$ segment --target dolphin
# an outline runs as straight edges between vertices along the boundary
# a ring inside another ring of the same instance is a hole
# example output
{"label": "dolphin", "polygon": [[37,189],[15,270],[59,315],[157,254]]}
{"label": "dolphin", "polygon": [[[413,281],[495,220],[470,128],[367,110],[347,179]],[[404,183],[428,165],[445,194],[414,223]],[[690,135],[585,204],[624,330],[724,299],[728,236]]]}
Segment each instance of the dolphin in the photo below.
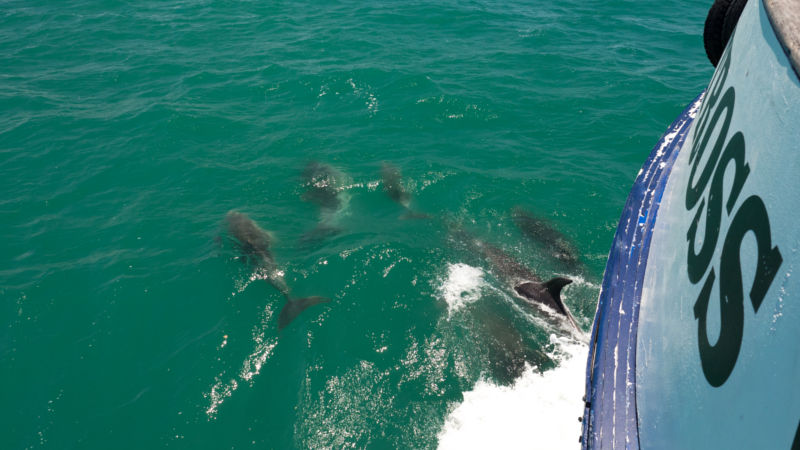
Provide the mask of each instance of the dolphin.
{"label": "dolphin", "polygon": [[340,207],[342,203],[341,199],[339,195],[340,188],[337,177],[337,171],[329,165],[315,161],[311,161],[305,167],[302,174],[306,190],[302,197],[303,200],[316,204],[322,211],[334,211]]}
{"label": "dolphin", "polygon": [[512,215],[514,221],[523,234],[529,238],[541,244],[553,257],[570,270],[577,270],[580,266],[579,253],[575,247],[568,238],[559,231],[549,222],[543,219],[537,217],[525,210],[518,207],[513,210]]}
{"label": "dolphin", "polygon": [[340,183],[341,174],[330,165],[311,160],[303,170],[302,175],[305,191],[302,195],[302,200],[315,204],[319,209],[320,221],[314,230],[305,234],[302,239],[306,241],[311,240],[317,240],[338,234],[342,230],[334,224],[337,212],[343,207],[344,202],[340,194],[342,190]]}
{"label": "dolphin", "polygon": [[410,207],[411,196],[409,192],[405,190],[402,181],[402,175],[399,169],[395,166],[388,163],[384,162],[381,169],[382,184],[387,195],[395,202],[402,206],[407,212],[400,218],[415,219],[425,219],[430,217],[426,214],[413,211]]}
{"label": "dolphin", "polygon": [[564,287],[572,282],[570,279],[558,276],[544,282],[535,273],[498,247],[471,236],[464,229],[456,228],[451,232],[456,236],[472,251],[481,254],[489,263],[494,273],[510,287],[514,296],[523,300],[526,304],[544,306],[548,309],[554,311],[556,315],[566,318],[578,331],[583,332],[567,307],[562,301],[560,293]]}
{"label": "dolphin", "polygon": [[257,273],[267,281],[286,298],[286,302],[282,308],[278,320],[278,327],[279,331],[289,324],[305,309],[316,304],[328,302],[327,298],[316,296],[301,298],[292,298],[289,287],[285,281],[283,274],[278,268],[270,251],[271,235],[260,227],[246,214],[236,211],[229,211],[226,216],[226,220],[229,234],[235,241],[241,253],[252,266],[256,268]]}
{"label": "dolphin", "polygon": [[552,360],[542,350],[533,347],[524,339],[523,335],[515,325],[513,318],[508,316],[508,311],[503,311],[500,305],[489,302],[478,302],[472,309],[478,324],[478,328],[483,335],[481,339],[488,359],[490,369],[495,378],[502,384],[510,384],[524,372],[527,363],[537,367],[541,370],[547,365],[552,364]]}

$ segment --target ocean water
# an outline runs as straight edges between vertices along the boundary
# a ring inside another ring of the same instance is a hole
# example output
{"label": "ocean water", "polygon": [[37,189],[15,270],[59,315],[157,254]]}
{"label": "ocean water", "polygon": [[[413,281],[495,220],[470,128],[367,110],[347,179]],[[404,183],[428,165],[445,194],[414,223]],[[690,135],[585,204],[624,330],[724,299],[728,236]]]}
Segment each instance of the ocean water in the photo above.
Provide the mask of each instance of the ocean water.
{"label": "ocean water", "polygon": [[[284,448],[577,448],[587,339],[514,298],[498,267],[463,242],[463,235],[493,246],[546,279],[557,274],[574,279],[562,295],[584,332],[590,330],[605,259],[628,191],[646,155],[673,118],[703,89],[713,71],[702,50],[702,27],[709,2],[687,1],[341,1],[1,1],[0,6],[0,315],[0,447],[5,449]],[[223,220],[230,209],[244,212],[272,235],[273,260],[295,296],[326,296],[331,302],[309,308],[279,333],[277,319],[285,300],[232,245]],[[547,220],[579,254],[579,263],[568,267],[553,258],[547,243],[528,237],[515,225],[514,211],[521,209]],[[321,209],[312,201],[303,171],[311,161],[332,167],[339,207]],[[409,208],[428,218],[409,218],[408,210],[387,196],[381,174],[384,162],[400,170]]]}

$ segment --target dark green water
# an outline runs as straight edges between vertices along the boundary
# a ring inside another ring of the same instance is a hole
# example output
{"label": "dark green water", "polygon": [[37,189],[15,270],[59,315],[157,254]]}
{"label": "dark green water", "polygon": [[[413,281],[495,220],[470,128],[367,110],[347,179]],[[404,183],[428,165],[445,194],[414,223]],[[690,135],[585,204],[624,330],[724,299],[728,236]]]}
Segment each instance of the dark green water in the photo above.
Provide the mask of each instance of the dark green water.
{"label": "dark green water", "polygon": [[[458,223],[475,236],[499,247],[546,278],[558,272],[576,279],[563,295],[583,329],[589,331],[606,256],[626,195],[643,160],[671,120],[705,85],[712,71],[703,54],[701,33],[708,2],[605,1],[420,2],[94,1],[53,2],[0,0],[0,300],[1,448],[415,448],[436,447],[449,415],[478,383],[509,384],[497,371],[504,345],[494,319],[515,329],[527,348],[556,355],[539,362],[541,371],[560,365],[558,345],[548,335],[562,333],[533,312],[518,308],[493,266],[455,240],[447,223]],[[327,296],[333,301],[307,310],[279,334],[276,319],[285,299],[237,258],[237,250],[225,243],[224,214],[233,208],[245,212],[274,235],[272,252],[294,294]],[[302,169],[314,159],[340,171],[342,208],[326,219],[342,231],[319,240],[302,240],[321,220],[317,206],[304,200]],[[511,220],[514,207],[522,207],[550,220],[578,248],[582,266],[566,271],[540,245],[524,237]],[[383,160],[401,168],[413,208],[434,218],[402,221],[403,209],[384,193],[380,172]],[[528,436],[519,446],[553,447]],[[583,384],[573,387],[577,416]],[[564,447],[577,446],[577,434],[564,437]]]}

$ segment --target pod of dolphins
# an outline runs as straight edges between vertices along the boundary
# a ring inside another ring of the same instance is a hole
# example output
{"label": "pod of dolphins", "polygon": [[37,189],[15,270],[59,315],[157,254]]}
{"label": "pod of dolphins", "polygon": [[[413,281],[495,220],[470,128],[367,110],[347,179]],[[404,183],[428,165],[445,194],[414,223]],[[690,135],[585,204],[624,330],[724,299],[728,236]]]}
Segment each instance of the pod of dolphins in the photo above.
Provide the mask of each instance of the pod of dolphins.
{"label": "pod of dolphins", "polygon": [[[579,334],[583,333],[561,297],[561,290],[573,280],[557,276],[545,282],[531,270],[498,247],[476,237],[459,226],[442,219],[446,225],[452,238],[466,247],[473,254],[482,258],[508,289],[509,294],[524,306],[536,306],[536,311],[551,317],[564,319]],[[225,219],[228,233],[242,257],[253,269],[258,277],[265,280],[286,298],[278,318],[278,329],[282,330],[307,308],[330,300],[322,296],[294,297],[270,251],[272,236],[244,213],[230,210]],[[310,162],[302,173],[305,190],[301,199],[317,206],[320,219],[316,228],[304,236],[303,240],[318,240],[341,232],[332,218],[342,205],[341,173],[325,163]],[[567,271],[579,271],[580,261],[574,245],[550,223],[517,207],[512,213],[513,220],[524,235],[538,244]],[[411,207],[411,195],[404,187],[400,170],[391,164],[383,163],[381,171],[382,184],[386,195],[405,209],[401,219],[431,219],[428,215],[414,211]],[[494,334],[516,336],[516,331],[489,315],[487,328]],[[540,359],[540,352],[522,348],[517,352],[524,361],[530,361],[532,352]],[[511,375],[520,374],[518,365]]]}

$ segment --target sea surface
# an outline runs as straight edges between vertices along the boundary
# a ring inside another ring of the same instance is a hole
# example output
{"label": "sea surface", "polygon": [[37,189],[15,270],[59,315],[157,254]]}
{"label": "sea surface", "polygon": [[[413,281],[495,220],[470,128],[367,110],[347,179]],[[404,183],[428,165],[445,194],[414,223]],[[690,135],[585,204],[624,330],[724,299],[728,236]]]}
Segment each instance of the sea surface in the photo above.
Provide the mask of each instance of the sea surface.
{"label": "sea surface", "polygon": [[[606,257],[626,196],[642,163],[666,127],[705,86],[712,72],[702,47],[702,29],[709,2],[535,0],[477,1],[85,1],[0,0],[0,449],[479,448],[578,448],[587,340]],[[280,332],[276,324],[285,299],[231,237],[224,218],[231,209],[244,213],[270,234],[273,275],[283,275],[293,297],[324,296],[331,302],[309,307]],[[545,279],[558,274],[573,279],[562,295],[584,333],[515,298],[499,267],[477,250],[490,247]],[[303,175],[315,164],[327,171],[336,201],[320,207],[319,184]],[[548,223],[548,233],[524,234],[514,219],[522,213]],[[569,243],[579,261],[568,265],[554,256],[552,240]],[[382,170],[403,175],[394,184],[382,179]]]}

